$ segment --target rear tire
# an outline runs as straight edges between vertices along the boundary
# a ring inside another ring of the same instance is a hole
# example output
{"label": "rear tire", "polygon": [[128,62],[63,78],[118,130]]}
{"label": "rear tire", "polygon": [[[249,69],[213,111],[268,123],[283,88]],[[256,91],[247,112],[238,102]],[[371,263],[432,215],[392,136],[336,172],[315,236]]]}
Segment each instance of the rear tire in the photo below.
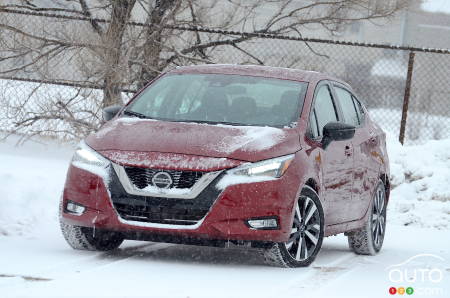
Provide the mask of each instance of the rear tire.
{"label": "rear tire", "polygon": [[365,224],[361,229],[347,233],[349,246],[356,254],[367,255],[376,255],[381,249],[384,239],[386,224],[386,208],[387,204],[386,199],[386,195],[384,183],[380,180],[375,190],[369,209],[370,214],[367,216],[367,220]]}
{"label": "rear tire", "polygon": [[66,241],[72,248],[80,250],[103,251],[107,251],[116,249],[120,246],[124,239],[120,233],[112,232],[107,232],[95,230],[91,228],[76,226],[67,224],[60,221],[60,225],[62,233]]}
{"label": "rear tire", "polygon": [[291,233],[289,240],[284,243],[275,243],[264,251],[264,255],[267,263],[279,267],[287,267],[292,268],[309,266],[313,262],[321,247],[324,234],[324,218],[322,205],[316,192],[311,187],[305,187],[302,191],[300,197],[296,203]]}

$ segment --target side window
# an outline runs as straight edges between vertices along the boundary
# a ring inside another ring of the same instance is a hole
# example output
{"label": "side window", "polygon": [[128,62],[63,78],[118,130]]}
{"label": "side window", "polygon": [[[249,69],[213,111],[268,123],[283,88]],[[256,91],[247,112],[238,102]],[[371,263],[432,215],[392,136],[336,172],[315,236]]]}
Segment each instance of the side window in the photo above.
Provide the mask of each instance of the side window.
{"label": "side window", "polygon": [[335,90],[341,106],[344,118],[344,123],[352,125],[357,126],[360,124],[356,106],[355,106],[353,97],[352,97],[351,93],[344,89],[339,87],[335,87]]}
{"label": "side window", "polygon": [[317,138],[319,135],[318,127],[317,123],[317,119],[314,110],[312,110],[310,114],[310,121],[309,119],[310,125],[310,131],[312,138]]}
{"label": "side window", "polygon": [[334,103],[328,86],[321,86],[316,96],[314,104],[314,113],[316,117],[317,123],[317,129],[319,137],[323,132],[323,128],[326,124],[330,122],[334,122],[338,121],[338,119]]}
{"label": "side window", "polygon": [[356,108],[356,109],[358,116],[360,124],[363,124],[364,122],[364,109],[362,105],[359,100],[358,101],[355,97],[351,97],[353,98],[353,102]]}

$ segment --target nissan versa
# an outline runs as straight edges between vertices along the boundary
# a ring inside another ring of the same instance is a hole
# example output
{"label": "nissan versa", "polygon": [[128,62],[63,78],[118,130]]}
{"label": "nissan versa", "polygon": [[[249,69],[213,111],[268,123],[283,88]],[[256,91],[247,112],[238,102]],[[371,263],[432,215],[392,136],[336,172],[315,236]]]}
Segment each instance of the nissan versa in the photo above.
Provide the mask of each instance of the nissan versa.
{"label": "nissan versa", "polygon": [[350,248],[358,254],[374,255],[381,249],[385,233],[386,211],[389,195],[389,164],[383,131],[371,119],[370,115],[347,83],[317,72],[257,66],[210,65],[177,68],[161,75],[144,88],[126,106],[106,108],[104,112],[105,123],[100,130],[81,142],[72,159],[61,201],[61,226],[64,237],[73,248],[102,251],[115,249],[126,239],[218,246],[244,245],[262,249],[269,263],[286,267],[307,266],[314,260],[320,249],[324,237],[341,233],[347,234]]}

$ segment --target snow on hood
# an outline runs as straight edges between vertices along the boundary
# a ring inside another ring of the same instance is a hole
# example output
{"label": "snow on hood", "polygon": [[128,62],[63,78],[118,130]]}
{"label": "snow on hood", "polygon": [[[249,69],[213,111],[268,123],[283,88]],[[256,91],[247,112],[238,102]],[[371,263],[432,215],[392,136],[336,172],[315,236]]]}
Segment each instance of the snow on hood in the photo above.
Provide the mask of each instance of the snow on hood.
{"label": "snow on hood", "polygon": [[132,156],[137,152],[149,152],[170,153],[217,158],[231,159],[245,161],[257,161],[289,154],[300,150],[299,136],[296,128],[284,128],[245,126],[215,125],[192,123],[159,121],[135,118],[119,118],[105,124],[97,133],[93,134],[86,139],[86,143],[94,149],[103,152],[134,152]]}
{"label": "snow on hood", "polygon": [[122,165],[135,166],[148,168],[169,169],[175,168],[180,170],[203,171],[216,171],[236,167],[244,162],[225,158],[219,158],[191,155],[172,153],[146,152],[132,151],[104,150],[106,151],[99,151],[103,156],[116,163]]}
{"label": "snow on hood", "polygon": [[241,148],[247,151],[258,151],[270,148],[279,143],[282,142],[286,135],[283,130],[275,128],[269,127],[238,127],[241,131],[241,135],[230,135],[226,136],[218,143],[214,143],[208,146],[212,148],[229,154]]}

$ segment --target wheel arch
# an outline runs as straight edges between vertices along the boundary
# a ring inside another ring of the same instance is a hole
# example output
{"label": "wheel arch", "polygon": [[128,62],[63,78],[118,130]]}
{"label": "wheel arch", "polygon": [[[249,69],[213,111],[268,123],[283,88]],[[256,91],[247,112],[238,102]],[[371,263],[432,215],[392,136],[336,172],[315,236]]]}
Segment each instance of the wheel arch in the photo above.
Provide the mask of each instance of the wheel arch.
{"label": "wheel arch", "polygon": [[386,200],[389,201],[391,185],[390,184],[390,180],[387,174],[383,173],[381,174],[380,174],[379,178],[383,183],[385,188]]}
{"label": "wheel arch", "polygon": [[300,197],[303,191],[305,191],[309,192],[317,197],[321,203],[323,208],[323,203],[319,194],[319,189],[320,189],[319,185],[316,180],[317,179],[311,178],[307,178],[306,181],[301,184],[300,185],[297,194],[297,196],[293,202],[291,210],[291,220],[289,224],[290,225],[292,225],[292,223],[294,216],[295,208],[295,204],[297,204],[298,200]]}
{"label": "wheel arch", "polygon": [[308,179],[307,179],[304,185],[305,186],[307,186],[311,188],[318,194],[319,194],[319,186],[315,179],[311,178],[310,178]]}

